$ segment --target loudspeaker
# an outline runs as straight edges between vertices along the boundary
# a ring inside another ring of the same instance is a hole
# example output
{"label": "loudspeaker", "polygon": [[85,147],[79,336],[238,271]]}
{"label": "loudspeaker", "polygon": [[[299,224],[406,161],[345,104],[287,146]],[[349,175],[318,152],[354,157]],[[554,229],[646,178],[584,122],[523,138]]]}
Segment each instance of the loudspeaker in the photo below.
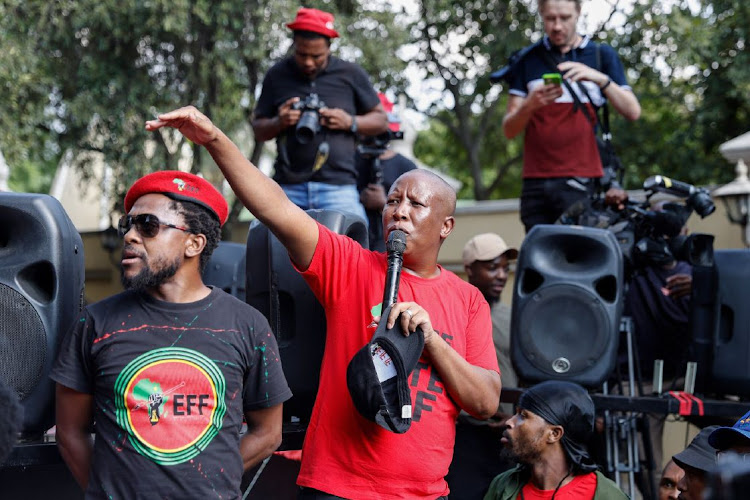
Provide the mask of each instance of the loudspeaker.
{"label": "loudspeaker", "polygon": [[[294,396],[284,404],[284,420],[294,422],[308,422],[318,388],[320,368],[325,342],[326,326],[324,310],[302,277],[293,267],[286,250],[276,237],[263,225],[256,221],[250,227],[247,243],[247,302],[265,315],[276,337],[286,378]],[[366,248],[368,244],[367,226],[363,219],[354,215],[334,210],[307,210],[308,214],[320,223],[335,232],[349,236]]]}
{"label": "loudspeaker", "polygon": [[215,286],[236,297],[244,302],[246,297],[246,246],[240,243],[228,242],[220,242],[212,254],[203,272],[203,282],[207,285]]}
{"label": "loudspeaker", "polygon": [[551,225],[537,225],[527,235],[519,252],[512,304],[511,343],[511,359],[520,378],[526,381],[542,381],[552,379],[572,381],[592,388],[602,383],[614,368],[617,354],[620,318],[623,304],[623,258],[617,241],[613,234],[605,230],[579,226]]}
{"label": "loudspeaker", "polygon": [[82,239],[58,201],[49,195],[34,194],[0,193],[0,339],[0,377],[17,393],[24,410],[21,432],[28,436],[40,435],[54,424],[54,383],[48,376],[56,355],[60,340],[82,309],[84,282],[84,260]]}
{"label": "loudspeaker", "polygon": [[722,394],[750,395],[750,312],[747,302],[750,291],[750,250],[715,250],[714,257],[718,273],[718,325],[714,339],[712,370],[712,389],[721,388]]}

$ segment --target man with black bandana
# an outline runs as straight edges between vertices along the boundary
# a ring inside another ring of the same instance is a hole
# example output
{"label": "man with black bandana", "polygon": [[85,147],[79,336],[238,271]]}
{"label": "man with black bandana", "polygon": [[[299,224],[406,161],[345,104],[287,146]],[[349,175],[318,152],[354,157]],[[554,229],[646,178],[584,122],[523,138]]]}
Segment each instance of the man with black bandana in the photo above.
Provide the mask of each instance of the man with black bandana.
{"label": "man with black bandana", "polygon": [[593,402],[587,392],[577,384],[561,381],[548,381],[536,385],[526,390],[519,400],[517,413],[507,421],[507,428],[501,441],[519,463],[517,467],[496,477],[492,482],[484,500],[521,500],[544,499],[569,500],[593,499],[597,500],[626,499],[626,495],[610,480],[597,470],[596,464],[591,460],[585,444],[593,431],[595,411]]}

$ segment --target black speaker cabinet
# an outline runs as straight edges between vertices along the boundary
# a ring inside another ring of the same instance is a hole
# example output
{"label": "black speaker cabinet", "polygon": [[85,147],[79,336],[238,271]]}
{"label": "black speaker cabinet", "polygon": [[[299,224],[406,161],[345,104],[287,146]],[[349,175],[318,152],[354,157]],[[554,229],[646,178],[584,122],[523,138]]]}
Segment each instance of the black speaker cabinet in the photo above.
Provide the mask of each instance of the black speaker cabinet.
{"label": "black speaker cabinet", "polygon": [[[285,375],[294,396],[284,404],[285,421],[309,421],[319,382],[320,365],[325,344],[326,324],[324,311],[304,280],[291,264],[287,251],[274,235],[262,224],[256,222],[251,225],[247,243],[247,293],[246,302],[261,311],[267,318],[278,343]],[[306,212],[323,225],[335,232],[347,235],[367,249],[368,239],[367,228],[363,218],[333,210],[310,210]]]}
{"label": "black speaker cabinet", "polygon": [[48,375],[56,355],[59,341],[81,310],[83,304],[84,262],[82,239],[58,201],[49,195],[8,193],[0,193],[0,376],[18,395],[24,410],[22,432],[29,436],[41,434],[54,424],[54,384]]}
{"label": "black speaker cabinet", "polygon": [[617,354],[620,315],[622,311],[623,258],[614,234],[604,230],[579,226],[541,225],[534,227],[526,236],[519,253],[512,305],[511,358],[519,376],[523,381],[535,382],[553,379],[572,381],[592,388],[602,383],[614,368]]}
{"label": "black speaker cabinet", "polygon": [[239,243],[221,241],[213,253],[203,272],[203,280],[205,284],[215,286],[234,296],[243,301],[246,299],[246,245]]}
{"label": "black speaker cabinet", "polygon": [[712,386],[714,390],[721,388],[722,394],[750,395],[750,307],[748,307],[748,296],[750,292],[750,250],[717,250],[713,253],[718,273],[718,283],[719,319],[714,341],[712,369]]}

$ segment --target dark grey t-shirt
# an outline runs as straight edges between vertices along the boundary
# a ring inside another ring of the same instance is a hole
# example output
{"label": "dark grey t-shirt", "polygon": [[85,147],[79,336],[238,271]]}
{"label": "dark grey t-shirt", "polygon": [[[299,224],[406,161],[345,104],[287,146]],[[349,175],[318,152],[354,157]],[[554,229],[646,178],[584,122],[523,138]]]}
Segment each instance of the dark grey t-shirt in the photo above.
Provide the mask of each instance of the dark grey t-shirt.
{"label": "dark grey t-shirt", "polygon": [[[287,58],[275,64],[265,76],[261,94],[254,112],[257,117],[271,118],[277,115],[279,107],[291,97],[305,98],[311,93],[317,93],[328,108],[339,108],[351,115],[362,115],[376,107],[380,102],[377,94],[364,70],[357,65],[331,56],[326,68],[318,74],[314,80],[309,80],[297,67],[293,58]],[[354,162],[356,136],[347,130],[330,130],[324,127],[308,144],[298,142],[295,135],[296,127],[290,127],[277,137],[277,155],[274,179],[281,184],[291,184],[309,181],[338,185],[356,185],[357,174]],[[328,158],[319,170],[312,172],[319,146],[324,140],[329,144]]]}
{"label": "dark grey t-shirt", "polygon": [[243,467],[238,447],[244,412],[278,405],[292,396],[282,370],[275,338],[266,320],[256,309],[214,287],[207,298],[188,304],[167,303],[139,293],[127,291],[87,307],[64,338],[51,377],[60,384],[94,396],[95,444],[87,498],[135,499],[142,498],[238,498]]}

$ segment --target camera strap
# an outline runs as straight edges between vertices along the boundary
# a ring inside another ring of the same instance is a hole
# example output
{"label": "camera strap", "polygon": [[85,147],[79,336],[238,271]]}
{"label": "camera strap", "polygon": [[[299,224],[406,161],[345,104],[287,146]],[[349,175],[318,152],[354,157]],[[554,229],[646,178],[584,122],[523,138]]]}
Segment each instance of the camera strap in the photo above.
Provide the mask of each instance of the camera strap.
{"label": "camera strap", "polygon": [[288,145],[288,136],[286,134],[279,138],[277,150],[277,167],[282,168],[286,182],[293,183],[300,183],[309,181],[315,173],[321,169],[327,163],[330,153],[330,147],[327,138],[326,132],[324,130],[324,140],[319,144],[311,167],[298,170],[292,169],[287,149]]}
{"label": "camera strap", "polygon": [[[585,85],[574,82],[576,87],[580,89],[594,109],[594,116],[592,116],[585,104],[581,101],[572,84],[567,79],[563,79],[563,82],[571,96],[573,100],[573,110],[574,114],[579,108],[591,124],[594,136],[597,137],[597,120],[602,132],[601,139],[603,147],[609,158],[614,160],[618,165],[613,165],[617,171],[612,174],[616,177],[610,180],[613,184],[619,186],[623,173],[619,160],[616,156],[611,141],[612,136],[609,124],[609,108],[605,97],[603,106],[596,106],[586,88]],[[554,56],[543,45],[538,49],[542,51],[542,58],[547,66],[557,71],[557,62]],[[601,72],[601,58],[600,45],[594,42],[596,57],[596,70]],[[602,108],[602,116],[599,118],[598,110]]]}
{"label": "camera strap", "polygon": [[330,150],[329,143],[325,140],[320,143],[317,149],[312,171],[316,172],[321,169],[328,159]]}

